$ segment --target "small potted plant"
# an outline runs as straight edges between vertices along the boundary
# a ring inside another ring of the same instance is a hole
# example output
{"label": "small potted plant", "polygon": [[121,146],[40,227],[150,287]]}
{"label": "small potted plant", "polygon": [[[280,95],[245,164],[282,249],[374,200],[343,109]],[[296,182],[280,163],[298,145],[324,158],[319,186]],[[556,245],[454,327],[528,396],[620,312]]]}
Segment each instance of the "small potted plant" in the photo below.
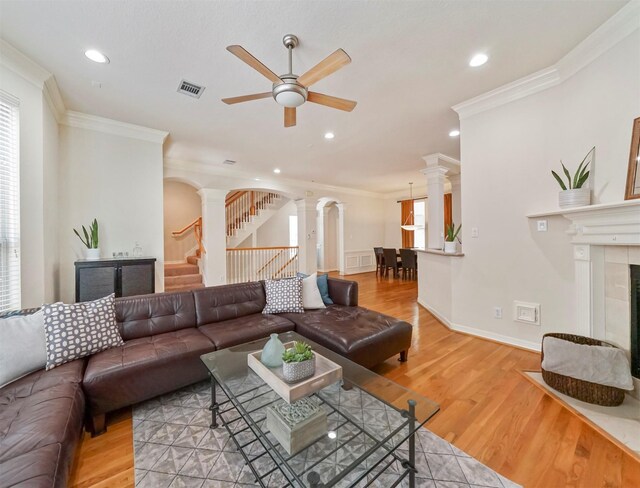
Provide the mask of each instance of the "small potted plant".
{"label": "small potted plant", "polygon": [[283,377],[288,383],[297,382],[312,376],[315,374],[315,357],[309,345],[303,342],[295,342],[292,348],[286,349],[282,356],[283,364]]}
{"label": "small potted plant", "polygon": [[89,232],[83,224],[82,228],[84,239],[75,228],[73,229],[75,233],[81,241],[86,246],[85,253],[86,260],[95,260],[100,259],[99,239],[98,224],[95,218],[89,227]]}
{"label": "small potted plant", "polygon": [[578,167],[573,177],[561,161],[563,172],[567,180],[566,184],[561,177],[554,171],[551,172],[561,188],[559,195],[559,204],[560,208],[564,209],[590,205],[591,201],[591,192],[590,188],[584,186],[588,180],[590,173],[588,168],[592,161],[586,162],[589,157],[595,150],[595,145],[585,157]]}
{"label": "small potted plant", "polygon": [[457,252],[456,245],[456,240],[460,243],[458,236],[461,230],[461,224],[456,230],[455,224],[453,223],[446,226],[445,239],[444,252],[449,254],[453,254]]}

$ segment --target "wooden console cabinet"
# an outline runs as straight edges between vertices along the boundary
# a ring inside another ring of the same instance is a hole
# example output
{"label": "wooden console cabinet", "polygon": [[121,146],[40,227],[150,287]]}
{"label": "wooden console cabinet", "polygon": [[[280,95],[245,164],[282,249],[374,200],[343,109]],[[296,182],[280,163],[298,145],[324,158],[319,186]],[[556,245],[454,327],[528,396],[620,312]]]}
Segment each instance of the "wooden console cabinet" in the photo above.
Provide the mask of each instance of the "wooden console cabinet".
{"label": "wooden console cabinet", "polygon": [[114,258],[116,259],[80,260],[75,262],[75,278],[76,302],[81,302],[93,300],[115,293],[115,297],[124,297],[151,293],[155,293],[155,258]]}

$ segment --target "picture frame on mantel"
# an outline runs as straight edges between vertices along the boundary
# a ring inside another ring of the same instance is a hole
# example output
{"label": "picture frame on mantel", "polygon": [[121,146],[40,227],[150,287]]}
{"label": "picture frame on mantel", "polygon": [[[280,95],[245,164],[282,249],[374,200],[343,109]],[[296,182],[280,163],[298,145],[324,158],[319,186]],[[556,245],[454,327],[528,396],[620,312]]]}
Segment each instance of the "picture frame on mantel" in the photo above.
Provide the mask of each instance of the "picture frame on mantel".
{"label": "picture frame on mantel", "polygon": [[634,120],[633,126],[630,155],[627,177],[625,196],[625,200],[636,199],[640,199],[640,116]]}

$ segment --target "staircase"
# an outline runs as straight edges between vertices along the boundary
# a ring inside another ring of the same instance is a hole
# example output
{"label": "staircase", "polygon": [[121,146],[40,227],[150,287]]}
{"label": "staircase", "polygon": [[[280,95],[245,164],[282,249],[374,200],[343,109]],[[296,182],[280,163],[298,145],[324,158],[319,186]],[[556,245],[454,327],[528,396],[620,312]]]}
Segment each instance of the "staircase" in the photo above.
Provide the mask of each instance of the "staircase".
{"label": "staircase", "polygon": [[199,257],[195,255],[187,257],[187,263],[171,264],[165,264],[164,275],[165,291],[169,292],[178,291],[186,291],[204,287],[202,276],[200,273],[198,263]]}
{"label": "staircase", "polygon": [[170,292],[191,290],[204,287],[202,276],[198,264],[200,258],[205,251],[202,239],[202,218],[199,217],[184,228],[178,231],[172,233],[175,238],[188,232],[193,232],[195,236],[198,245],[195,251],[194,255],[188,256],[185,263],[169,264],[165,264],[164,269],[164,277],[165,291]]}
{"label": "staircase", "polygon": [[228,195],[225,206],[227,227],[226,231],[228,248],[236,248],[246,239],[261,226],[263,225],[283,207],[287,203],[287,199],[283,198],[278,193],[257,191],[237,191]]}

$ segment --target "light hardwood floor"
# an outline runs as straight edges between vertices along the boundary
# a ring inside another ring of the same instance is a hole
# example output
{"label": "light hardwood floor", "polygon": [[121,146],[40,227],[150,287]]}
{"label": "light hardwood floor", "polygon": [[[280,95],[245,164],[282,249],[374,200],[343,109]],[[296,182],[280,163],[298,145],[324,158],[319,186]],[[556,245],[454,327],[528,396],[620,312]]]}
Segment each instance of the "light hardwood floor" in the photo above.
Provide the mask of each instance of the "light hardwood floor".
{"label": "light hardwood floor", "polygon": [[[438,402],[442,410],[426,424],[429,429],[505,476],[526,487],[554,488],[559,487],[640,487],[640,459],[629,455],[523,377],[520,370],[539,370],[539,354],[450,331],[416,303],[417,291],[416,282],[376,277],[374,272],[348,277],[359,281],[361,305],[405,320],[414,325],[413,343],[407,363],[401,364],[394,357],[375,368],[377,372]],[[77,452],[71,479],[72,487],[133,487],[133,457],[131,413],[128,409],[109,417],[108,433],[93,439],[85,435]]]}

